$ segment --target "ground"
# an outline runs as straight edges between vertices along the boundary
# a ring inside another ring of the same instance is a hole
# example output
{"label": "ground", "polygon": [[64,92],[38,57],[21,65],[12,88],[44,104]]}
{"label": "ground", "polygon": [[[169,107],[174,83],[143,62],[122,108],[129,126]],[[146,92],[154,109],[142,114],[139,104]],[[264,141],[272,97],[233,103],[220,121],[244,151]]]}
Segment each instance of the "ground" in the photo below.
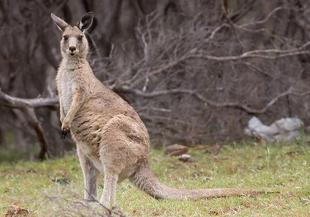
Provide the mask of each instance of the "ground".
{"label": "ground", "polygon": [[[163,183],[172,186],[191,188],[238,187],[249,189],[279,191],[279,193],[271,194],[265,194],[253,197],[237,197],[190,201],[177,201],[155,200],[134,187],[128,182],[121,183],[118,188],[117,201],[122,210],[129,216],[145,217],[152,216],[178,217],[233,216],[310,216],[310,145],[307,139],[303,138],[294,143],[286,144],[270,144],[250,142],[238,144],[231,144],[224,147],[218,155],[214,155],[205,151],[204,146],[198,146],[189,150],[196,162],[190,163],[179,162],[176,158],[165,156],[161,150],[153,150],[151,154],[151,165],[155,172]],[[3,216],[12,205],[26,209],[30,216],[60,216],[59,214],[55,215],[56,211],[70,207],[69,203],[74,203],[82,197],[82,175],[76,156],[72,153],[63,158],[41,162],[21,161],[14,163],[0,162],[0,216]],[[99,189],[102,190],[102,183],[101,178]],[[70,195],[71,199],[67,199],[66,195]],[[76,216],[63,214],[63,216]]]}

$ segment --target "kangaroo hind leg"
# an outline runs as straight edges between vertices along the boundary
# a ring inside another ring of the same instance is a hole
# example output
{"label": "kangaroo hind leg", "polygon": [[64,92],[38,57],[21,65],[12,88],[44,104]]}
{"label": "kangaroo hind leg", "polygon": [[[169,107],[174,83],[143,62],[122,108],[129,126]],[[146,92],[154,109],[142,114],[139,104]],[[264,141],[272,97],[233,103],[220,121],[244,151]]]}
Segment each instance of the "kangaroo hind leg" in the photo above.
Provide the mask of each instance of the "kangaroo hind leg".
{"label": "kangaroo hind leg", "polygon": [[97,171],[93,164],[88,157],[84,155],[80,149],[81,148],[77,148],[78,158],[79,156],[80,165],[82,169],[84,181],[84,199],[88,201],[94,201],[96,200],[97,192],[96,185]]}
{"label": "kangaroo hind leg", "polygon": [[116,174],[110,171],[105,168],[104,171],[105,171],[104,176],[104,187],[102,195],[100,201],[106,208],[111,209],[116,205],[116,191],[118,179],[118,174]]}

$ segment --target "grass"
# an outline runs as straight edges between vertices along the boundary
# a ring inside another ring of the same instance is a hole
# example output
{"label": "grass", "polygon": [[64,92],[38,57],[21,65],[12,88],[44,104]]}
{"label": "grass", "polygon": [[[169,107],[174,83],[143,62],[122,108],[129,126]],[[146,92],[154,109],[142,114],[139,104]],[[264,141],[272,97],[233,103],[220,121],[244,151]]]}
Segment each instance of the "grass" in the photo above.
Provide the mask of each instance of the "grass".
{"label": "grass", "polygon": [[[117,199],[119,205],[128,216],[151,216],[181,217],[189,216],[193,217],[218,216],[310,216],[310,146],[305,138],[292,144],[260,144],[256,143],[234,144],[224,147],[218,155],[213,155],[194,148],[190,152],[197,162],[191,163],[183,163],[174,158],[165,156],[161,150],[153,150],[151,154],[151,161],[152,167],[163,183],[172,186],[191,188],[234,187],[240,187],[248,189],[267,189],[281,192],[277,194],[265,194],[254,197],[236,197],[191,201],[157,201],[134,187],[128,182],[121,183],[118,188]],[[77,158],[73,154],[60,159],[41,162],[21,161],[14,163],[0,162],[0,216],[4,215],[9,206],[13,204],[26,209],[30,211],[30,216],[53,216],[58,196],[69,194],[74,194],[82,198],[82,177]],[[52,196],[56,200],[49,200]],[[102,184],[102,178],[98,181]]]}

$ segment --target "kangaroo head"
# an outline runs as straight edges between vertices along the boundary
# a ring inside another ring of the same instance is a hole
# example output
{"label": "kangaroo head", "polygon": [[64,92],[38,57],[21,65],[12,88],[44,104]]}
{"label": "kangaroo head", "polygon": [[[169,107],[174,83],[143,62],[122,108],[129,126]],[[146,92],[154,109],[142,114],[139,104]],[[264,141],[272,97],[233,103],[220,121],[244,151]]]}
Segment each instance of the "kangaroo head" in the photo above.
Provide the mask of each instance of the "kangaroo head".
{"label": "kangaroo head", "polygon": [[84,58],[87,56],[89,47],[85,34],[89,27],[90,28],[92,24],[92,20],[86,22],[84,17],[84,23],[83,21],[83,17],[79,25],[80,26],[74,26],[70,25],[62,19],[58,17],[52,13],[51,17],[57,26],[58,28],[62,33],[62,38],[60,44],[61,52],[63,57],[76,58],[76,57],[80,58]]}

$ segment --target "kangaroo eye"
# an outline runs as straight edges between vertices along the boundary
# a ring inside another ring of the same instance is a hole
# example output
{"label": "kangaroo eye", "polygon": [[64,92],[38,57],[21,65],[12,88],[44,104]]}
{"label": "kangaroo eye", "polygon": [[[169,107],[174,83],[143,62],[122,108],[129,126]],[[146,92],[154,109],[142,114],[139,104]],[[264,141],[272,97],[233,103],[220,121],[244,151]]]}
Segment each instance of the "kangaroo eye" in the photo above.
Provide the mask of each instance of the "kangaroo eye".
{"label": "kangaroo eye", "polygon": [[83,37],[83,35],[80,35],[77,37],[79,41],[82,41]]}
{"label": "kangaroo eye", "polygon": [[66,35],[63,36],[64,41],[67,41],[68,40],[68,36]]}

